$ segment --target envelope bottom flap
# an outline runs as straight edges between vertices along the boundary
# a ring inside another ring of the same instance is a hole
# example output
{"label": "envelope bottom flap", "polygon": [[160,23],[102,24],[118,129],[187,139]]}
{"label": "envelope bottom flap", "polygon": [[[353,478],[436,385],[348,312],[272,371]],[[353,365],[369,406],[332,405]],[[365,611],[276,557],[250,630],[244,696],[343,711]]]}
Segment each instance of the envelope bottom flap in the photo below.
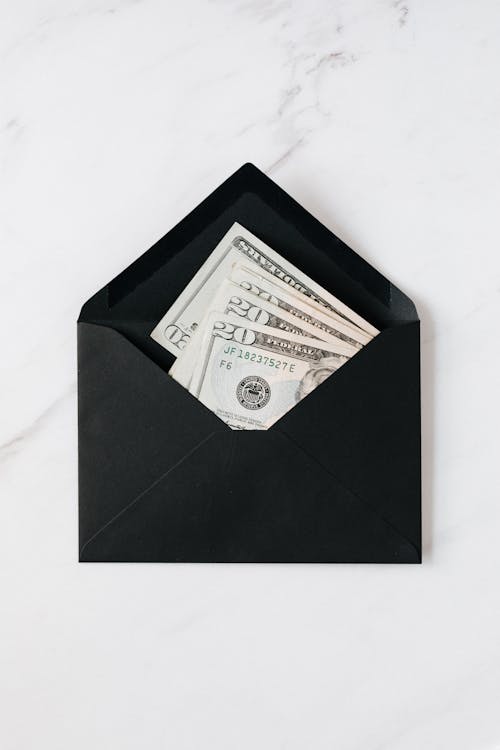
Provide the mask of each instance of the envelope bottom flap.
{"label": "envelope bottom flap", "polygon": [[127,509],[119,514],[83,545],[80,560],[85,561],[189,562],[419,562],[418,552],[397,531],[282,435],[271,432],[220,432],[209,437],[184,461],[160,475]]}

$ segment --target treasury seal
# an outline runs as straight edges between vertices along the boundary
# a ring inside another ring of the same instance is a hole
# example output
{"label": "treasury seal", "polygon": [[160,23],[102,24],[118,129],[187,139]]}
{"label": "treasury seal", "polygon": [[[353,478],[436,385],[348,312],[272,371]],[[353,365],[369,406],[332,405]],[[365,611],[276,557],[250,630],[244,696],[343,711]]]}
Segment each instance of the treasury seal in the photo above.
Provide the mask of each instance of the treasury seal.
{"label": "treasury seal", "polygon": [[258,376],[246,376],[238,385],[236,391],[236,395],[239,403],[244,407],[248,409],[254,410],[262,408],[269,402],[271,392],[269,384],[262,378]]}

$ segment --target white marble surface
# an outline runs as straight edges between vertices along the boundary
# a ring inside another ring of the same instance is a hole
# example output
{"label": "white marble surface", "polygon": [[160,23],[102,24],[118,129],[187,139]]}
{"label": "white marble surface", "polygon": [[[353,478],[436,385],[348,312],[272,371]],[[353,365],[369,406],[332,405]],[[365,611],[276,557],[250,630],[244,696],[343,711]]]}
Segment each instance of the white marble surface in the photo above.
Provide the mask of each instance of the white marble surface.
{"label": "white marble surface", "polygon": [[[159,0],[3,0],[0,29],[1,290],[0,465],[0,744],[3,750],[116,750],[167,748],[174,750],[500,750],[500,498],[498,472],[500,268],[498,242],[500,95],[498,80],[500,5],[496,0],[359,0],[167,2]],[[417,301],[423,322],[424,566],[126,566],[77,564],[75,321],[83,301],[164,233],[239,165],[252,160]]]}

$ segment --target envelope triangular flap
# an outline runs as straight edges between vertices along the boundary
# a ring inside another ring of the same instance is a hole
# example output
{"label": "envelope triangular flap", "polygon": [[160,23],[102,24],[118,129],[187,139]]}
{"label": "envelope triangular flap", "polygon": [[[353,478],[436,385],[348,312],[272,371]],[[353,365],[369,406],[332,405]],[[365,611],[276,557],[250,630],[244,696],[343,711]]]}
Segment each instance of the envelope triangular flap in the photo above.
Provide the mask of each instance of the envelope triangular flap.
{"label": "envelope triangular flap", "polygon": [[360,314],[380,328],[418,319],[413,303],[392,284],[311,215],[277,185],[251,164],[246,164],[228,179],[175,227],[85,304],[80,315],[80,320],[108,325],[120,331],[165,369],[169,369],[174,359],[148,335],[154,326],[178,296],[227,230],[238,221]]}

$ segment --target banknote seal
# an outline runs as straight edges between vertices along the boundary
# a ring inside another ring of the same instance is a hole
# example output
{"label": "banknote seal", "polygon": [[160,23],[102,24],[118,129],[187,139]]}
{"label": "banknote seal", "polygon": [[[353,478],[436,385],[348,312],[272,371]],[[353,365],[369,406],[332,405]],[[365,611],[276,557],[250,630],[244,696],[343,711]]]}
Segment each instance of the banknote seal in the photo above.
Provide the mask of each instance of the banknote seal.
{"label": "banknote seal", "polygon": [[270,386],[266,380],[258,376],[247,376],[238,383],[236,391],[237,399],[242,406],[248,409],[254,410],[263,408],[269,402],[271,394]]}

